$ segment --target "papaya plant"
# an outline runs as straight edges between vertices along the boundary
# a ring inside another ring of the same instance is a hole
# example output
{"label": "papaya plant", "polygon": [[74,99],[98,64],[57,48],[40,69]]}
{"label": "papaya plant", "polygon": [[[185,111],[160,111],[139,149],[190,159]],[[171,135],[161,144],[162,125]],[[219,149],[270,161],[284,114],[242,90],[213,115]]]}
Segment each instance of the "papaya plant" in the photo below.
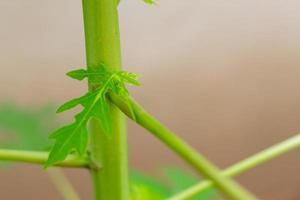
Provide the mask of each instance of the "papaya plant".
{"label": "papaya plant", "polygon": [[[258,198],[235,181],[232,177],[290,151],[300,147],[300,135],[297,134],[293,137],[242,161],[224,170],[220,169],[202,154],[193,148],[150,114],[140,105],[136,102],[127,90],[127,85],[139,86],[138,75],[122,70],[118,10],[119,0],[82,0],[85,36],[86,58],[86,67],[82,69],[74,69],[66,75],[78,81],[87,80],[88,90],[85,94],[66,102],[57,109],[58,114],[76,107],[82,108],[74,117],[73,121],[51,132],[50,137],[55,143],[50,148],[40,149],[0,149],[0,160],[6,160],[42,164],[47,172],[54,166],[84,168],[90,171],[95,200],[154,200],[165,199],[174,200],[222,198],[211,195],[216,191],[229,199],[236,200],[253,200]],[[186,162],[200,175],[208,179],[201,181],[176,170],[166,170],[165,175],[169,178],[170,184],[164,183],[153,178],[136,173],[130,176],[128,171],[127,134],[125,120],[126,116],[147,130],[166,145]],[[63,176],[62,174],[54,173],[54,182]],[[150,5],[155,3],[151,0],[143,0]],[[78,198],[75,194],[72,198]]]}
{"label": "papaya plant", "polygon": [[[30,151],[36,151],[49,150],[50,144],[46,134],[61,123],[54,114],[54,106],[45,106],[38,108],[23,107],[13,103],[2,103],[0,106],[0,126],[1,146],[4,146],[8,149],[14,150],[18,149]],[[178,168],[169,167],[162,171],[164,179],[149,176],[135,170],[130,172],[130,186],[132,199],[144,199],[149,197],[149,192],[151,195],[151,199],[164,199],[195,184],[200,181],[195,175],[184,171]],[[46,171],[51,182],[65,200],[78,200],[80,195],[77,193],[65,174],[58,168],[52,168]],[[216,195],[213,189],[208,190],[208,191],[198,195],[194,199],[207,200]],[[2,162],[4,168],[14,166],[10,162],[8,166],[7,163]]]}

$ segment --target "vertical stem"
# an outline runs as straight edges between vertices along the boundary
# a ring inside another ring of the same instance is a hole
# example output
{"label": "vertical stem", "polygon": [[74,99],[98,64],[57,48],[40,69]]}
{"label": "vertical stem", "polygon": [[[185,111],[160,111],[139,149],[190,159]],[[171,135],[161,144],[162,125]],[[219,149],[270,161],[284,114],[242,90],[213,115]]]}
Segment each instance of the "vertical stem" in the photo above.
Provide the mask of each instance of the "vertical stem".
{"label": "vertical stem", "polygon": [[[94,166],[91,170],[91,175],[93,180],[94,192],[94,200],[125,200],[129,199],[127,148],[127,140],[125,119],[122,113],[111,103],[111,116],[113,124],[113,133],[111,137],[108,137],[104,134],[98,121],[92,120],[90,123],[90,158],[94,165]],[[118,17],[117,4],[117,0],[82,0],[83,8],[85,34],[87,67],[91,69],[96,69],[101,67],[101,63],[112,69],[121,69],[121,58],[120,41]],[[98,86],[89,83],[89,89],[92,90]],[[98,166],[101,165],[101,170]]]}

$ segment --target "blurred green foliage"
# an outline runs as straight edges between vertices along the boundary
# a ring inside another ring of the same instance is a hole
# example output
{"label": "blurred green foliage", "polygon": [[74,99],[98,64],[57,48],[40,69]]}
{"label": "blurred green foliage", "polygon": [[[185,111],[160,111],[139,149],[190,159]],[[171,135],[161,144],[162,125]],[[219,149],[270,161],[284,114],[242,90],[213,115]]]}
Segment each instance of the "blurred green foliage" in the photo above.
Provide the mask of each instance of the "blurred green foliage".
{"label": "blurred green foliage", "polygon": [[[51,146],[50,140],[48,138],[48,133],[60,124],[55,113],[55,107],[50,105],[48,106],[44,106],[38,109],[34,108],[20,106],[13,103],[4,103],[0,105],[0,148],[6,148],[24,150],[49,150]],[[200,181],[198,177],[190,173],[175,167],[169,167],[162,170],[162,177],[159,178],[147,175],[143,173],[136,171],[131,172],[130,177],[131,187],[131,200],[163,200],[175,194],[184,190]],[[211,200],[216,194],[215,190],[211,189],[191,199],[192,200]]]}
{"label": "blurred green foliage", "polygon": [[[174,167],[169,167],[164,169],[162,175],[163,175],[160,179],[155,177],[146,175],[142,173],[136,171],[132,172],[130,177],[131,183],[131,188],[132,200],[163,200],[176,194],[200,182],[200,180],[197,176],[190,173],[181,169]],[[210,189],[196,196],[189,200],[209,200],[217,196],[215,190]]]}
{"label": "blurred green foliage", "polygon": [[58,120],[56,119],[54,106],[45,106],[39,109],[35,109],[28,107],[23,107],[13,103],[4,103],[0,105],[0,146],[1,148],[5,147],[6,148],[28,150],[47,150],[50,146],[50,141],[48,138],[48,134],[52,129],[58,125]]}

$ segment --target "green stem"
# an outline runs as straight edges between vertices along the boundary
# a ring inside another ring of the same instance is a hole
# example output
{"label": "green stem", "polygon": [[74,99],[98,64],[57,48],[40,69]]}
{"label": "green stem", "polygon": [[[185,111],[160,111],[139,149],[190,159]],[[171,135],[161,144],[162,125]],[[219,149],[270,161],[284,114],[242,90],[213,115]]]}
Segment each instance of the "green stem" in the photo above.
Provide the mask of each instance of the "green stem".
{"label": "green stem", "polygon": [[[48,152],[30,151],[18,150],[0,149],[0,160],[13,161],[23,162],[35,164],[45,164],[48,158],[49,154]],[[55,165],[58,166],[67,167],[84,168],[88,168],[89,164],[86,159],[82,159],[72,155],[69,155],[65,160]]]}
{"label": "green stem", "polygon": [[[90,159],[94,167],[91,170],[91,175],[93,180],[94,194],[94,200],[129,200],[128,166],[127,145],[127,139],[125,119],[122,113],[112,104],[110,109],[113,126],[113,133],[111,137],[107,137],[98,121],[94,120],[91,120],[90,125],[90,148],[89,146]],[[99,69],[103,63],[108,67],[114,70],[119,70],[121,67],[121,58],[120,41],[118,17],[117,4],[117,0],[82,0],[83,8],[85,35],[87,65],[89,69]],[[99,86],[89,83],[89,89],[93,90]],[[97,166],[101,165],[101,169]]]}
{"label": "green stem", "polygon": [[132,99],[130,99],[130,108],[121,98],[114,94],[110,94],[111,99],[126,115],[132,119],[136,119],[134,120],[143,127],[148,130],[164,143],[170,147],[174,151],[199,172],[203,175],[215,182],[216,186],[226,195],[231,199],[236,200],[244,200],[257,199],[249,193],[243,188],[238,184],[229,178],[224,176],[217,167],[213,165],[210,161],[200,154],[158,121],[152,116],[148,113],[139,105]]}
{"label": "green stem", "polygon": [[74,188],[70,182],[61,169],[56,168],[52,168],[47,171],[47,172],[52,182],[56,188],[58,190],[65,200],[80,200],[79,196]]}
{"label": "green stem", "polygon": [[[222,172],[224,176],[231,177],[236,176],[253,168],[259,165],[271,160],[292,150],[299,149],[300,147],[300,134],[297,135],[288,139],[287,140],[275,145],[256,154],[237,163],[226,169]],[[185,200],[193,198],[193,197],[202,192],[214,186],[213,182],[209,180],[205,180],[207,181],[202,181],[198,184],[195,185],[176,195],[168,199],[169,200],[181,200],[185,199]]]}

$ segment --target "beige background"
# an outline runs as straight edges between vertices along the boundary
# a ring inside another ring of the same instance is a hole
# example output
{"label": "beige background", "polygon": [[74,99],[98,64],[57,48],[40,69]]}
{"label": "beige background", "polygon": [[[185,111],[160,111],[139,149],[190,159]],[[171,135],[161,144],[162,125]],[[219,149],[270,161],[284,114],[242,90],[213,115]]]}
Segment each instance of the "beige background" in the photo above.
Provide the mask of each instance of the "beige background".
{"label": "beige background", "polygon": [[[152,113],[196,148],[221,167],[225,167],[258,151],[295,134],[300,131],[300,16],[299,12],[300,4],[298,0],[230,0],[191,0],[187,1],[159,0],[156,6],[147,6],[138,0],[121,0],[120,11],[124,69],[142,74],[142,88],[132,90],[134,96]],[[65,72],[76,67],[84,66],[84,51],[81,8],[81,2],[77,0],[0,0],[0,7],[0,81],[1,101],[12,99],[24,105],[42,105],[48,102],[60,102],[81,94],[85,89],[84,84],[79,84],[65,77]],[[272,200],[300,200],[300,163],[298,150],[240,176],[238,180],[263,199]],[[12,170],[0,170],[0,199],[52,200],[61,198],[39,167],[26,166],[23,170],[19,167]],[[185,167],[181,160],[145,131],[130,122],[129,128],[130,152],[130,164],[132,168],[146,170],[156,173],[161,166],[175,164]],[[71,170],[69,174],[79,190],[83,199],[91,199],[88,174]]]}

